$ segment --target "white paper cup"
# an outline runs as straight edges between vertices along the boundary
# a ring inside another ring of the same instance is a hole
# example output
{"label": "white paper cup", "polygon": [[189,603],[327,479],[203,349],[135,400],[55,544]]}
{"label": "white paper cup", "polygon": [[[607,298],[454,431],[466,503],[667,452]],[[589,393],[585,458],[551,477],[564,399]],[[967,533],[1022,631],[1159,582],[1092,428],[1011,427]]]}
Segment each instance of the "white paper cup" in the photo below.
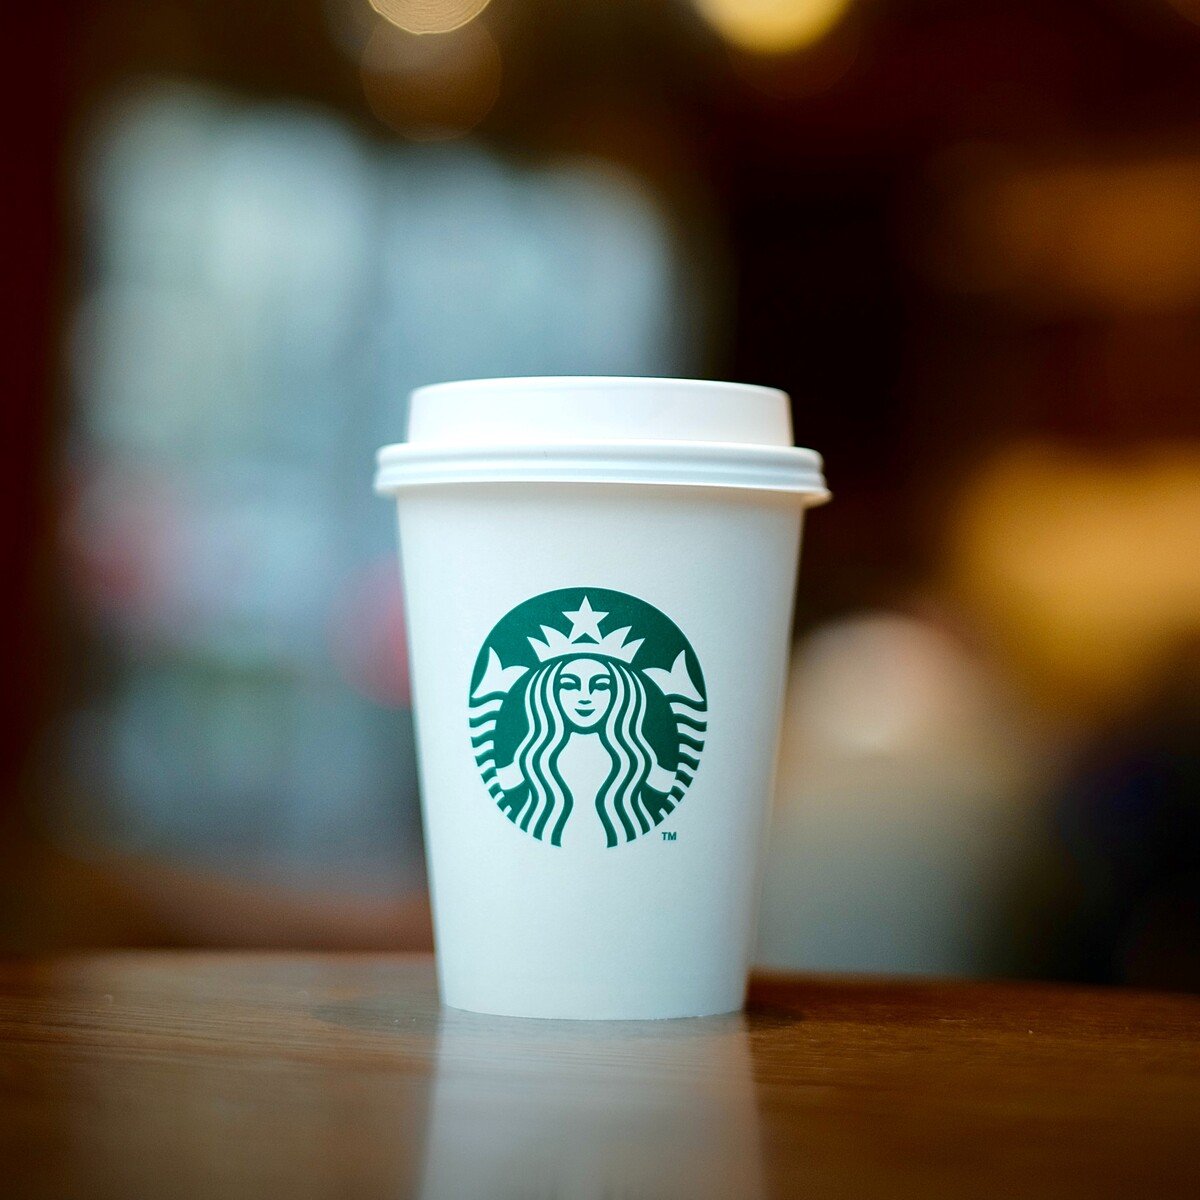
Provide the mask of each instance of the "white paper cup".
{"label": "white paper cup", "polygon": [[380,450],[376,489],[397,498],[441,998],[452,1008],[526,1017],[634,1019],[708,1015],[740,1009],[752,950],[762,844],[775,764],[803,509],[828,498],[817,454],[792,447],[787,396],[772,389],[698,381],[569,378],[464,382],[421,389],[413,394],[408,443]]}

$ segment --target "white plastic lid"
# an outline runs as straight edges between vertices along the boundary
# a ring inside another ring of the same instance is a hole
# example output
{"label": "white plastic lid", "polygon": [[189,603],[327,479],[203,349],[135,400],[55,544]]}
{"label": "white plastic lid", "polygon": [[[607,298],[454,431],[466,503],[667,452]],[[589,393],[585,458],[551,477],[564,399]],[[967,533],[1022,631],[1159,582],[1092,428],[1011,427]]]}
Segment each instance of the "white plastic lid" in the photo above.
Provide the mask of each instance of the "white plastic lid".
{"label": "white plastic lid", "polygon": [[408,441],[379,450],[375,489],[385,495],[411,487],[472,482],[584,482],[724,487],[790,493],[810,505],[828,500],[819,454],[792,446],[789,397],[777,389],[716,381],[609,377],[540,377],[453,382],[416,389],[411,396]]}

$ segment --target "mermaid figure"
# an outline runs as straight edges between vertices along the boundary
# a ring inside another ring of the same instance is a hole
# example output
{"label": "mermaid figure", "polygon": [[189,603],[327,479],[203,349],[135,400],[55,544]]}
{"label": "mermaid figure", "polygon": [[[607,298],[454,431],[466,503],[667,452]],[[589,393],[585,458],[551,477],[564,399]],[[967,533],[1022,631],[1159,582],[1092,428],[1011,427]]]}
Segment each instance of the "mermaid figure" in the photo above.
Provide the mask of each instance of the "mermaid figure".
{"label": "mermaid figure", "polygon": [[[584,803],[593,791],[594,805],[610,847],[648,831],[659,820],[667,798],[676,784],[676,771],[662,767],[643,729],[648,706],[647,685],[639,673],[620,660],[584,655],[544,663],[529,674],[524,697],[527,730],[510,764],[497,770],[498,783],[507,795],[527,785],[518,807],[510,809],[510,819],[540,839],[548,832],[551,843],[558,845],[576,803]],[[604,771],[598,787],[588,787],[588,777],[594,780]]]}

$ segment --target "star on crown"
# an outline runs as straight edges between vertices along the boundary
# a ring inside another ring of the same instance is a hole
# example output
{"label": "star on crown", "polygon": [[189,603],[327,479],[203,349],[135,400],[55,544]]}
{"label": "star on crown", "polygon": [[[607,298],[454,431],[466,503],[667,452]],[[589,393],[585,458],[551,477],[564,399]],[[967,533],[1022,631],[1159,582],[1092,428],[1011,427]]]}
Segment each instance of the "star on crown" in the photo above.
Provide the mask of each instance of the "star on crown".
{"label": "star on crown", "polygon": [[562,612],[571,623],[571,631],[566,634],[543,624],[541,628],[544,640],[528,637],[529,642],[540,662],[544,662],[569,655],[587,655],[614,658],[630,664],[643,642],[641,638],[627,642],[625,637],[631,632],[629,626],[601,635],[599,625],[610,614],[594,610],[585,595],[578,610]]}

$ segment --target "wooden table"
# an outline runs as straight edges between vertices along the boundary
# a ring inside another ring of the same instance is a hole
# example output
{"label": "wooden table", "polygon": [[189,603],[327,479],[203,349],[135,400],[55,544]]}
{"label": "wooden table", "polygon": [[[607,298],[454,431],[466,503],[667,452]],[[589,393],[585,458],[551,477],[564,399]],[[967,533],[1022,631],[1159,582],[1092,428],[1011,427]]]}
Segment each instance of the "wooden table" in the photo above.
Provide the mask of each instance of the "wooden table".
{"label": "wooden table", "polygon": [[439,1010],[428,957],[145,953],[74,957],[0,967],[0,1196],[107,1199],[420,1197],[424,1200],[824,1197],[1198,1197],[1200,1185],[1200,1001],[1193,998],[1055,987],[797,978],[759,980],[746,1017],[622,1024],[522,1021]]}

